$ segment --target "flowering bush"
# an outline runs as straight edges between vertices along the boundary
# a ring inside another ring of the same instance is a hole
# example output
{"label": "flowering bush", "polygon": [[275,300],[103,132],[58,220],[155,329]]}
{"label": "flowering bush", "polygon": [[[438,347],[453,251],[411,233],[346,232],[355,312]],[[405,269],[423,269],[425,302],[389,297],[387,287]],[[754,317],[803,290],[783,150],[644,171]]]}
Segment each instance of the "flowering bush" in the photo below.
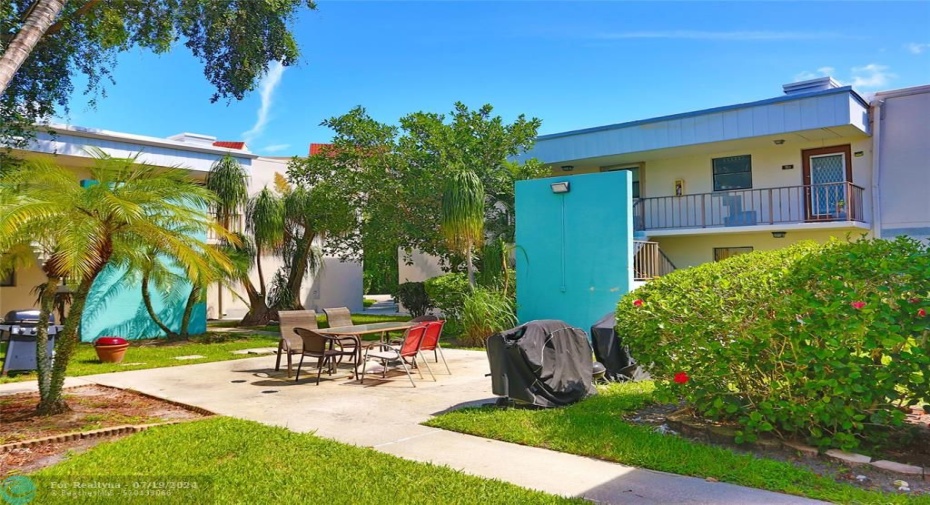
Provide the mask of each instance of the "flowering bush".
{"label": "flowering bush", "polygon": [[925,317],[930,301],[930,251],[918,242],[902,238],[894,241],[870,240],[822,245],[802,243],[777,251],[757,252],[676,272],[652,282],[625,297],[618,305],[618,332],[639,362],[648,364],[658,383],[658,394],[668,400],[684,397],[700,414],[713,419],[736,421],[742,426],[738,439],[751,441],[763,432],[806,437],[820,446],[854,448],[866,433],[877,435],[902,424],[904,415],[898,407],[917,403],[922,398],[930,398],[930,342],[930,321]]}

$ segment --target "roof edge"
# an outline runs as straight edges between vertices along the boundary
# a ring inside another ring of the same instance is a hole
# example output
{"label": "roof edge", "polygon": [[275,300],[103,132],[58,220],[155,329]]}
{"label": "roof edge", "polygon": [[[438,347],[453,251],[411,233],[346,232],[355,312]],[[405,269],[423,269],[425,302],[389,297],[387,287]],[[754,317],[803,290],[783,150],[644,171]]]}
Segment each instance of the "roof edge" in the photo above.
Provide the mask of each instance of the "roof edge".
{"label": "roof edge", "polygon": [[790,101],[819,96],[848,93],[866,109],[869,105],[850,85],[837,88],[787,95],[751,102],[741,103],[694,111],[627,122],[568,131],[538,136],[536,142],[576,135],[606,131],[625,128],[653,123],[722,112],[726,111]]}

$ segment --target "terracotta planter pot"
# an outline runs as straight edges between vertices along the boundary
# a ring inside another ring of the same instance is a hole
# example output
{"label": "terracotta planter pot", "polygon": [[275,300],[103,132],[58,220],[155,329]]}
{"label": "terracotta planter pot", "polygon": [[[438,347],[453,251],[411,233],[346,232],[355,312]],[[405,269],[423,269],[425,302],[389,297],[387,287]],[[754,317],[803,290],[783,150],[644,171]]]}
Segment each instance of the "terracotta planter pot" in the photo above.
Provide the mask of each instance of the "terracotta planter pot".
{"label": "terracotta planter pot", "polygon": [[129,344],[125,339],[118,337],[100,337],[95,342],[95,350],[100,361],[106,363],[120,363],[123,359]]}

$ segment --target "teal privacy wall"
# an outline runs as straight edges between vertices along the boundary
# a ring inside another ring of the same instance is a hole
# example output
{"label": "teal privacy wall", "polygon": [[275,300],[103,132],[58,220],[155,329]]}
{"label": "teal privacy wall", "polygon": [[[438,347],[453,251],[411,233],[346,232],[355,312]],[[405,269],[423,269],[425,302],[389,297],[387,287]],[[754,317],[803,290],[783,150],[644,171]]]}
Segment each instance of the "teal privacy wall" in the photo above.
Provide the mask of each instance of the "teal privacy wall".
{"label": "teal privacy wall", "polygon": [[[142,298],[141,281],[138,276],[127,275],[126,269],[109,264],[98,276],[89,292],[82,318],[80,331],[81,341],[89,342],[101,336],[119,336],[130,340],[161,337],[165,336],[164,332],[154,323],[145,308]],[[153,309],[165,325],[174,331],[179,331],[187,298],[193,286],[189,281],[179,282],[172,293],[165,295],[157,292],[150,286]],[[198,303],[193,310],[189,325],[189,333],[194,334],[206,333],[206,303]],[[184,276],[183,270],[171,264],[171,271]],[[206,241],[206,231],[196,234],[196,238]],[[82,185],[94,184],[94,181],[82,181]]]}
{"label": "teal privacy wall", "polygon": [[[592,324],[607,313],[615,310],[620,297],[629,291],[632,283],[633,235],[631,175],[627,170],[522,181],[516,183],[516,233],[517,315],[520,323],[538,319],[558,319],[588,332]],[[569,181],[570,192],[562,194],[553,194],[551,183]]]}
{"label": "teal privacy wall", "polygon": [[[145,308],[142,300],[141,281],[136,277],[126,275],[126,269],[108,265],[95,281],[88,296],[81,325],[81,341],[89,342],[100,336],[119,336],[130,340],[163,337],[164,333],[152,320]],[[187,298],[193,285],[189,282],[181,282],[173,292],[166,296],[157,292],[150,285],[150,292],[154,310],[164,324],[174,331],[179,331]],[[192,335],[206,332],[206,303],[198,303],[192,312],[189,330]],[[171,268],[180,274],[180,268]]]}

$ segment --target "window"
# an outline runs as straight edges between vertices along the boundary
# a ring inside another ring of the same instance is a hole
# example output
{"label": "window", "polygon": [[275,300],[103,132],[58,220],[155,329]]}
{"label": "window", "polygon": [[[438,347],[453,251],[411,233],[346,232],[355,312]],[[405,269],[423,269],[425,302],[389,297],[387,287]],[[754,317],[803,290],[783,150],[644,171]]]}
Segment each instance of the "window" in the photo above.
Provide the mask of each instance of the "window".
{"label": "window", "polygon": [[752,188],[751,169],[751,155],[741,155],[729,157],[712,159],[713,169],[714,191],[720,191],[747,189]]}
{"label": "window", "polygon": [[8,274],[4,275],[0,275],[0,287],[10,287],[15,286],[15,271],[11,270]]}
{"label": "window", "polygon": [[753,247],[725,247],[723,248],[714,248],[714,261],[721,261],[728,258],[742,254],[749,253],[753,251]]}
{"label": "window", "polygon": [[610,172],[624,170],[630,171],[632,175],[632,198],[636,199],[640,198],[640,172],[641,164],[625,164],[623,165],[617,165],[601,167],[600,172]]}

